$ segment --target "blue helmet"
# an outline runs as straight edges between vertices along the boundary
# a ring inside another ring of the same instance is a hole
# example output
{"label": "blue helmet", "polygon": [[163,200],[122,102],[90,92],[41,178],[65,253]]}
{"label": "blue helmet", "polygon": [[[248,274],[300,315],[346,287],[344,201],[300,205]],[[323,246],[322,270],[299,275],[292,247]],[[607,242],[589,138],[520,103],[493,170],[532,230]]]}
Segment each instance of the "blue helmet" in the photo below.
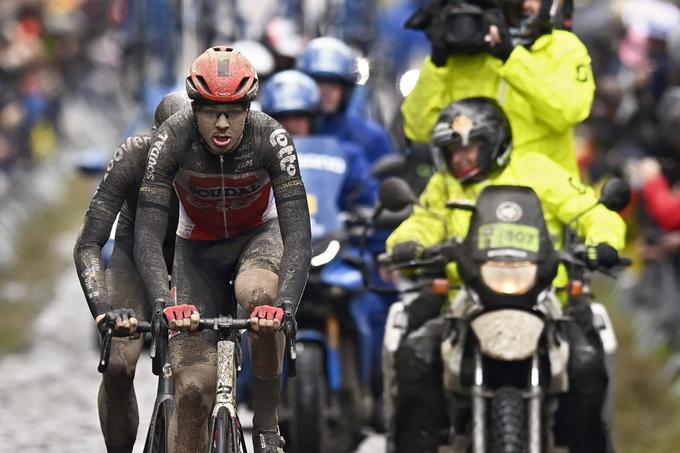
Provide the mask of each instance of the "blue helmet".
{"label": "blue helmet", "polygon": [[260,100],[262,111],[272,116],[277,116],[292,113],[300,113],[313,114],[317,112],[319,108],[319,90],[314,80],[302,72],[295,70],[287,70],[278,73],[273,76],[266,82],[262,91]]}
{"label": "blue helmet", "polygon": [[353,50],[347,45],[338,39],[330,37],[320,37],[311,41],[302,53],[298,59],[297,65],[298,69],[314,78],[318,78],[337,79],[348,85],[354,85],[357,79],[356,56]]}

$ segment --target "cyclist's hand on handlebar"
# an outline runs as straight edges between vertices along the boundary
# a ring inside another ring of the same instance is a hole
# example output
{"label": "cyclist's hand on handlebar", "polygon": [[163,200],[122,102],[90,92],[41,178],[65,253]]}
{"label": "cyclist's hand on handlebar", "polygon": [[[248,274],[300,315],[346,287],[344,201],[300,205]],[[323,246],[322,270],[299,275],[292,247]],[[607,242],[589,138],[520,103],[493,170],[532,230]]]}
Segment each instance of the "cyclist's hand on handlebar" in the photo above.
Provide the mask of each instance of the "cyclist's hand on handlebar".
{"label": "cyclist's hand on handlebar", "polygon": [[168,326],[171,330],[184,331],[194,331],[198,328],[200,316],[196,306],[189,304],[184,304],[180,305],[175,305],[167,307],[163,310],[163,312],[168,322]]}
{"label": "cyclist's hand on handlebar", "polygon": [[107,328],[112,327],[116,335],[124,335],[126,334],[132,337],[137,337],[136,332],[138,325],[138,321],[135,316],[134,310],[126,308],[121,308],[119,309],[115,309],[103,314],[98,315],[95,319],[98,328],[101,332],[105,332]]}
{"label": "cyclist's hand on handlebar", "polygon": [[280,330],[282,327],[282,323],[284,315],[284,311],[283,308],[278,306],[262,305],[255,308],[250,315],[250,320],[253,331],[258,332],[272,332]]}

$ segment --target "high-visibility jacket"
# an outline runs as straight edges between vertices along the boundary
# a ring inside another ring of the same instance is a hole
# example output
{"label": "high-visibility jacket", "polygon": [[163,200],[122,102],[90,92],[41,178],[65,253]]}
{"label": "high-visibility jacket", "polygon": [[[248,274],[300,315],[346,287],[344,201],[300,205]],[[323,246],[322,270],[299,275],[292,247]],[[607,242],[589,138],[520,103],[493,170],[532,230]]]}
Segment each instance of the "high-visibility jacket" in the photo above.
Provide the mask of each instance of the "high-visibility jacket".
{"label": "high-visibility jacket", "polygon": [[[462,239],[467,235],[471,213],[463,210],[446,208],[446,203],[452,201],[466,201],[474,203],[482,189],[489,185],[517,185],[531,187],[540,199],[549,234],[557,249],[561,245],[564,225],[597,203],[598,198],[592,189],[542,154],[527,151],[515,154],[514,149],[508,166],[481,182],[462,185],[447,171],[437,172],[430,180],[411,216],[400,225],[387,240],[387,251],[391,252],[397,243],[415,241],[426,247],[441,243],[452,238]],[[625,246],[626,225],[618,214],[598,205],[581,216],[577,224],[577,232],[589,245],[605,242],[619,250]],[[567,280],[565,271],[561,268],[554,282],[555,286],[564,286]],[[456,268],[453,262],[446,270],[451,281],[459,280]]]}
{"label": "high-visibility jacket", "polygon": [[510,120],[515,147],[521,150],[538,151],[544,153],[574,175],[579,175],[574,146],[573,127],[589,116],[595,90],[590,57],[584,45],[574,33],[555,29],[552,33],[540,36],[528,51],[524,46],[517,46],[504,64],[500,59],[483,52],[472,55],[451,55],[444,67],[436,67],[428,57],[423,65],[417,84],[402,105],[405,134],[410,139],[419,142],[429,142],[432,130],[442,109],[454,101],[468,97],[484,96],[498,99]]}

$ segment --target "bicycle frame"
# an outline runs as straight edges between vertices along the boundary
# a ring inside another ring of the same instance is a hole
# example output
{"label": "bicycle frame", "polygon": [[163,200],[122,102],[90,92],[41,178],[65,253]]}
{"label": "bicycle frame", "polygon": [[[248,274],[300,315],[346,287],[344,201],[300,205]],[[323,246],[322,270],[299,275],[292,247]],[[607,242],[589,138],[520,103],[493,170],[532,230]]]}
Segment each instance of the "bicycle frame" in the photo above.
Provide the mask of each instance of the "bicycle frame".
{"label": "bicycle frame", "polygon": [[[219,412],[221,408],[226,408],[229,417],[233,422],[228,424],[227,428],[228,430],[227,435],[230,439],[228,444],[231,445],[234,452],[238,452],[236,446],[240,443],[245,453],[246,449],[241,426],[237,413],[236,390],[237,364],[238,356],[237,349],[239,345],[234,339],[225,337],[221,334],[217,344],[217,382],[215,403],[213,407],[210,426],[211,426],[210,433],[214,433],[217,427]],[[210,452],[217,451],[215,443],[211,443]]]}

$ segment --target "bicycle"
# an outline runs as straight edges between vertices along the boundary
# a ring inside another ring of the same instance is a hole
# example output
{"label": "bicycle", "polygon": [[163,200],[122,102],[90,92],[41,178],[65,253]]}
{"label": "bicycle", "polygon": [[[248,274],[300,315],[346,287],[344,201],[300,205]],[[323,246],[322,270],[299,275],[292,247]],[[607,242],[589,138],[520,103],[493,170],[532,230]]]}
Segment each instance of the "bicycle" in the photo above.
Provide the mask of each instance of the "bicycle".
{"label": "bicycle", "polygon": [[[235,319],[230,316],[200,319],[198,330],[212,329],[218,332],[217,351],[217,374],[216,397],[211,413],[210,427],[211,441],[208,449],[208,453],[247,453],[243,431],[237,412],[236,389],[236,380],[237,372],[240,367],[240,332],[245,329],[251,330],[250,319]],[[141,333],[151,332],[161,348],[158,352],[152,342],[152,356],[163,366],[159,375],[159,388],[152,418],[144,449],[144,453],[163,453],[167,451],[167,431],[174,404],[172,399],[174,392],[171,373],[163,345],[167,345],[167,335],[162,335],[163,331],[167,332],[167,327],[162,320],[155,322],[139,322],[137,331]],[[285,303],[283,329],[286,336],[287,355],[288,361],[287,374],[290,378],[295,376],[296,346],[295,342],[296,328],[292,306]],[[117,335],[110,324],[103,335],[102,350],[98,370],[102,373],[107,370],[112,337]]]}

